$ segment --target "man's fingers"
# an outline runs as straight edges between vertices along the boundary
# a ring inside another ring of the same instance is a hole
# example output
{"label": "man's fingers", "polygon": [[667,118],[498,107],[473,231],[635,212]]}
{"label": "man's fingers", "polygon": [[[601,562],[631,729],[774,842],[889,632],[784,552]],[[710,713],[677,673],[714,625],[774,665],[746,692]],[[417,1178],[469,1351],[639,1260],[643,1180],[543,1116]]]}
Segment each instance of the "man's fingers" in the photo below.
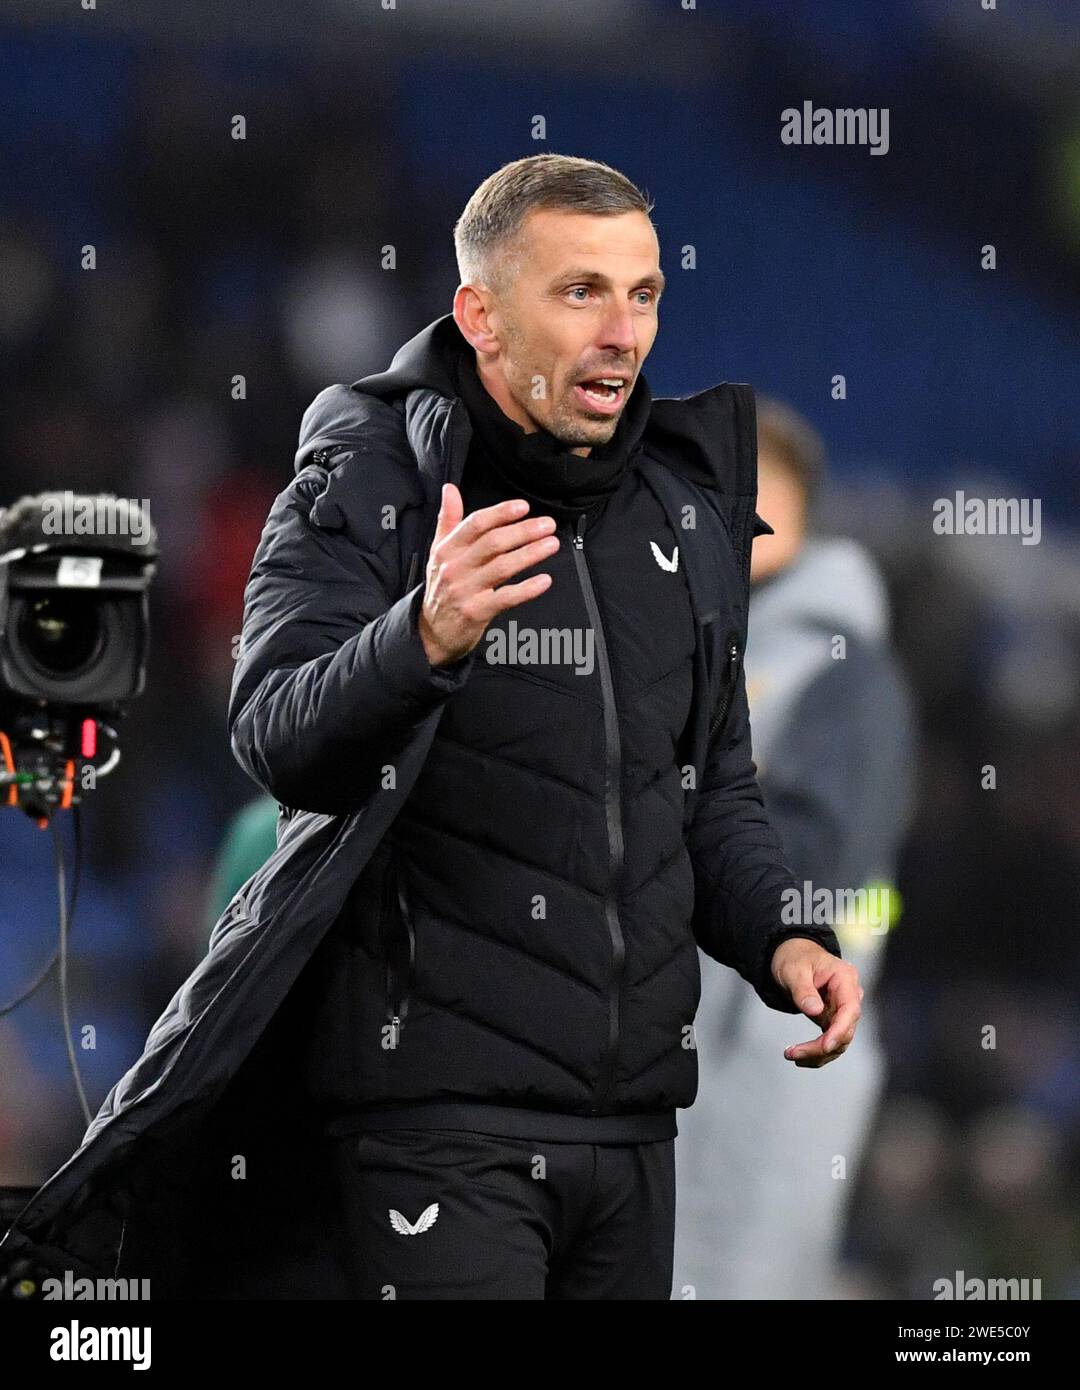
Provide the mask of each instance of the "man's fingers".
{"label": "man's fingers", "polygon": [[812,967],[806,966],[799,970],[789,989],[792,998],[803,1012],[812,1016],[819,1014],[825,1006],[823,1001],[814,983],[814,973]]}
{"label": "man's fingers", "polygon": [[[559,548],[560,542],[556,536],[548,533],[504,553],[495,555],[487,564],[476,564],[476,546],[465,552],[445,552],[440,568],[440,578],[448,593],[452,592],[456,603],[470,622],[481,622],[486,625],[505,605],[492,605],[486,602],[492,591],[523,570],[543,562]],[[499,527],[500,532],[517,528]]]}
{"label": "man's fingers", "polygon": [[840,964],[827,981],[830,1001],[838,1017],[850,1009],[854,1009],[856,1020],[859,1015],[861,1002],[864,992],[858,981],[858,974],[852,967],[841,968]]}
{"label": "man's fingers", "polygon": [[820,1037],[807,1043],[797,1044],[785,1049],[784,1056],[799,1065],[808,1066],[820,1066],[841,1055],[853,1041],[856,1027],[860,1014],[858,1002],[851,1001],[840,1006],[830,1024]]}
{"label": "man's fingers", "polygon": [[443,484],[440,502],[440,507],[432,548],[452,532],[463,518],[463,503],[459,489],[453,484]]}
{"label": "man's fingers", "polygon": [[448,483],[443,485],[436,527],[429,558],[423,612],[431,632],[431,643],[425,642],[425,649],[460,655],[473,649],[491,619],[503,610],[525,602],[543,592],[552,581],[549,575],[537,575],[506,591],[497,587],[510,577],[546,559],[558,548],[553,517],[525,518],[530,506],[525,498],[513,498],[463,516],[463,502],[458,487]]}
{"label": "man's fingers", "polygon": [[801,1066],[820,1067],[842,1055],[850,1044],[850,1040],[839,1043],[827,1052],[825,1046],[825,1034],[820,1038],[806,1043],[794,1045],[786,1049],[784,1054],[786,1058]]}
{"label": "man's fingers", "polygon": [[857,1023],[861,1015],[861,1011],[857,1001],[850,1001],[840,1005],[831,1023],[820,1039],[823,1053],[831,1053],[849,1045],[853,1039]]}
{"label": "man's fingers", "polygon": [[510,499],[495,505],[475,510],[457,524],[451,542],[452,548],[457,551],[468,547],[493,528],[521,520],[529,510],[529,503],[523,499]]}
{"label": "man's fingers", "polygon": [[483,621],[487,623],[499,613],[527,602],[546,590],[552,582],[550,575],[545,573],[534,576],[515,584],[506,584],[489,592],[484,610],[485,614]]}
{"label": "man's fingers", "polygon": [[485,565],[492,559],[542,538],[553,536],[557,528],[555,518],[548,516],[527,517],[519,522],[499,525],[483,532],[469,548],[469,557],[479,565]]}
{"label": "man's fingers", "polygon": [[555,519],[549,516],[509,520],[519,509],[515,500],[472,512],[458,527],[442,550],[442,574],[454,587],[458,605],[468,605],[469,620],[486,625],[499,613],[535,597],[549,586],[551,576],[545,576],[540,584],[507,586],[506,581],[526,569],[544,561],[560,548]]}
{"label": "man's fingers", "polygon": [[794,1045],[784,1050],[784,1057],[794,1062],[797,1066],[817,1068],[827,1064],[843,1054],[848,1044],[840,1045],[828,1054],[823,1051],[823,1037],[806,1043]]}
{"label": "man's fingers", "polygon": [[521,571],[550,557],[560,547],[556,536],[544,536],[507,553],[499,555],[473,572],[473,582],[479,590],[494,589]]}

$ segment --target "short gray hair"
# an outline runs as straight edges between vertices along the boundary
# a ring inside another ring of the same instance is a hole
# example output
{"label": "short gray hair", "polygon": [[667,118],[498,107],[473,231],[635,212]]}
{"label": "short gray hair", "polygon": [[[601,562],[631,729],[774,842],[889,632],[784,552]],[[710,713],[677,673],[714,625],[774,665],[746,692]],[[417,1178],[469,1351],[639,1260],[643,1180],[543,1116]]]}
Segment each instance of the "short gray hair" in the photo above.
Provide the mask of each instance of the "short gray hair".
{"label": "short gray hair", "polygon": [[615,215],[633,211],[649,214],[655,203],[619,171],[606,164],[588,159],[551,153],[543,153],[507,163],[486,178],[472,194],[453,230],[460,283],[486,283],[498,293],[505,289],[516,264],[509,253],[527,215],[536,209],[558,209],[596,215]]}

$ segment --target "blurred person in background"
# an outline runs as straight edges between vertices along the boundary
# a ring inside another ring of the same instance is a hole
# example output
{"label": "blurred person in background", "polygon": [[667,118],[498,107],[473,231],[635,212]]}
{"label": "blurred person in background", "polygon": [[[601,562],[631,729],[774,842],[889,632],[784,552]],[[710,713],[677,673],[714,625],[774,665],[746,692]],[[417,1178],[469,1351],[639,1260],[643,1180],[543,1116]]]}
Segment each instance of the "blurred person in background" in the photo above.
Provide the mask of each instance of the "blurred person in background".
{"label": "blurred person in background", "polygon": [[[889,606],[884,584],[868,552],[853,540],[813,534],[814,513],[824,478],[824,443],[807,421],[782,403],[760,399],[758,410],[758,511],[775,533],[759,535],[753,544],[746,670],[755,757],[766,806],[797,881],[833,891],[891,884],[914,793],[910,771],[916,754],[912,705],[905,678],[889,648]],[[698,1099],[681,1115],[676,1147],[677,1197],[674,1296],[713,1299],[814,1299],[840,1295],[836,1266],[845,1213],[886,1075],[874,998],[885,934],[864,923],[833,922],[845,956],[857,966],[864,990],[861,1044],[841,1067],[813,1080],[783,1064],[784,1020],[755,1006],[745,981],[730,973],[702,969],[702,996],[693,1030],[702,1059]],[[895,893],[874,900],[896,912]]]}

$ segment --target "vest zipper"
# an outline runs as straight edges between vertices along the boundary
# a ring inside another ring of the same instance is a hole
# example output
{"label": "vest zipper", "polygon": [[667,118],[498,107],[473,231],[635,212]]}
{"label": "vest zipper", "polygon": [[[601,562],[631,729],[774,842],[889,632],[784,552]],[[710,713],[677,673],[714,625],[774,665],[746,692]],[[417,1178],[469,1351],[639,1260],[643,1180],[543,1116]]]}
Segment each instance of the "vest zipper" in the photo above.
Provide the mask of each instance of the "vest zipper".
{"label": "vest zipper", "polygon": [[[403,983],[397,988],[399,976],[395,975],[393,942],[387,942],[384,935],[385,965],[385,996],[391,1028],[389,1048],[397,1047],[408,1011],[415,965],[415,933],[399,865],[399,857],[396,848],[392,853],[388,875],[392,879],[389,885],[384,884],[384,922],[389,916],[404,928],[407,950],[407,961]],[[400,930],[396,939],[401,942]]]}
{"label": "vest zipper", "polygon": [[609,985],[609,1032],[607,1053],[593,1097],[591,1113],[601,1113],[610,1096],[619,1046],[621,978],[625,962],[625,945],[618,914],[618,893],[623,869],[624,849],[621,803],[621,746],[613,683],[605,635],[584,549],[586,513],[578,515],[572,553],[588,615],[594,631],[599,660],[605,734],[605,808],[608,838],[610,872],[605,898],[605,914],[612,945],[613,967]]}
{"label": "vest zipper", "polygon": [[712,719],[709,729],[709,739],[721,727],[727,715],[736,686],[741,658],[740,648],[735,640],[731,638],[727,645],[728,660],[727,664],[724,696],[720,707]]}

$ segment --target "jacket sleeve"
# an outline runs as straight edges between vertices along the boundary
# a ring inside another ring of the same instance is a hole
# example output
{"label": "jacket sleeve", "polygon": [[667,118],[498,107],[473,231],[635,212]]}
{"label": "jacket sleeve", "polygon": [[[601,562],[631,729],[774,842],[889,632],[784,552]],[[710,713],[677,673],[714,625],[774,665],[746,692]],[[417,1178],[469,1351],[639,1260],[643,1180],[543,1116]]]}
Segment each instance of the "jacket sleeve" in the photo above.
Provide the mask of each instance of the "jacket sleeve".
{"label": "jacket sleeve", "polygon": [[795,925],[782,921],[783,892],[799,888],[784,859],[780,839],[767,819],[751,753],[751,737],[744,675],[740,668],[727,719],[711,740],[688,838],[695,883],[694,932],[699,945],[712,958],[737,970],[770,1008],[795,1015],[801,1011],[771,976],[770,964],[777,946],[788,937],[805,937],[818,941],[824,948],[840,958],[840,944],[831,928],[817,924]]}
{"label": "jacket sleeve", "polygon": [[[253,780],[278,801],[294,809],[344,815],[362,808],[425,718],[466,681],[475,654],[442,669],[430,666],[417,627],[423,581],[399,598],[397,539],[392,532],[373,533],[369,543],[359,543],[347,526],[322,527],[309,516],[316,496],[325,486],[324,471],[306,467],[276,499],[267,518],[245,591],[240,656],[234,673],[228,711],[228,727],[233,754]],[[370,513],[377,516],[381,500],[372,498]]]}

